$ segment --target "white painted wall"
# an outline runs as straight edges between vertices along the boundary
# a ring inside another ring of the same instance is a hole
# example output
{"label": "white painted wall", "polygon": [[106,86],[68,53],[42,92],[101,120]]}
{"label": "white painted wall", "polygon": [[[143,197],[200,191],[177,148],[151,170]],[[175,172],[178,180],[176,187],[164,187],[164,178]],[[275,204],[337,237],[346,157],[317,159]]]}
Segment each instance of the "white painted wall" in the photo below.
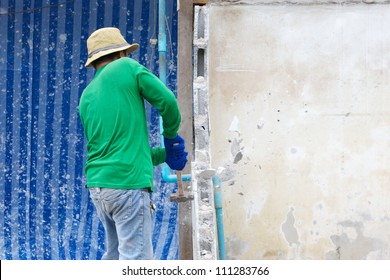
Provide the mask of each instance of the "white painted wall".
{"label": "white painted wall", "polygon": [[390,4],[324,5],[255,5],[256,1],[235,6],[234,1],[209,1],[208,82],[211,136],[210,147],[213,168],[218,168],[222,180],[226,244],[228,259],[390,259],[390,20]]}

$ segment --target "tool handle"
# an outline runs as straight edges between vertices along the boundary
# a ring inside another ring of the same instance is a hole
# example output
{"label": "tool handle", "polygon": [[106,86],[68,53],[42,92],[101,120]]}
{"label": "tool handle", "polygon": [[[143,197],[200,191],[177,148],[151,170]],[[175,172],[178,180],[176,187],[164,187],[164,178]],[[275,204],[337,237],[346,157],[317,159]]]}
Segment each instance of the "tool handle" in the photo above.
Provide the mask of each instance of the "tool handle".
{"label": "tool handle", "polygon": [[177,179],[178,186],[178,190],[179,196],[184,196],[183,186],[182,175],[182,171],[176,171]]}

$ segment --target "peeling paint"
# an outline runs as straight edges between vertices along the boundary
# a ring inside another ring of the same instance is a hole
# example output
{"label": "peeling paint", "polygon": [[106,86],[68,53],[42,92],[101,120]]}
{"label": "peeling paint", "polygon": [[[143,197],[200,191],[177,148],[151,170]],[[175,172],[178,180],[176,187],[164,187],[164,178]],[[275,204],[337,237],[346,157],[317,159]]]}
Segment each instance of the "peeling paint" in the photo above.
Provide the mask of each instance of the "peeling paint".
{"label": "peeling paint", "polygon": [[237,116],[234,116],[229,128],[229,131],[234,132],[239,132],[239,126],[238,128],[239,122],[239,120]]}
{"label": "peeling paint", "polygon": [[246,218],[249,222],[255,215],[260,215],[260,214],[264,207],[267,199],[268,193],[264,190],[259,191],[261,192],[255,193],[249,197],[249,202],[246,202]]}
{"label": "peeling paint", "polygon": [[240,238],[233,232],[226,238],[226,242],[228,250],[227,251],[228,259],[234,260],[238,259],[248,251],[249,247],[248,242],[245,241]]}
{"label": "peeling paint", "polygon": [[233,179],[236,175],[236,171],[228,164],[227,165],[218,167],[216,173],[219,178],[220,178],[221,182],[229,181]]}
{"label": "peeling paint", "polygon": [[242,160],[243,156],[242,149],[244,148],[240,146],[243,139],[240,139],[234,138],[233,142],[232,140],[231,152],[233,156],[233,163],[236,164],[240,161]]}
{"label": "peeling paint", "polygon": [[359,222],[346,221],[338,224],[342,227],[342,230],[348,230],[352,229],[354,232],[356,237],[351,237],[350,234],[342,233],[338,235],[334,235],[330,236],[330,238],[336,247],[336,249],[327,253],[326,256],[327,259],[341,259],[345,260],[356,259],[367,259],[369,255],[373,252],[383,250],[385,246],[384,242],[378,239],[369,237],[363,236],[363,231],[364,227],[363,223]]}
{"label": "peeling paint", "polygon": [[293,246],[294,244],[298,246],[300,245],[299,239],[298,232],[294,225],[295,223],[295,218],[293,214],[295,208],[291,208],[287,215],[285,222],[282,224],[281,229],[283,234],[285,238],[289,244],[289,246]]}

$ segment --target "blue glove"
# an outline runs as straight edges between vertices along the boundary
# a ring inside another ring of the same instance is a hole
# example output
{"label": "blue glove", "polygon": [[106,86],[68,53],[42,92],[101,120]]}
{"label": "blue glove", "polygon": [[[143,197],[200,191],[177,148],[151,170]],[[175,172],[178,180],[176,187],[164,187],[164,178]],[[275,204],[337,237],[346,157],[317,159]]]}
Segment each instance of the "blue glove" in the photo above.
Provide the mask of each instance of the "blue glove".
{"label": "blue glove", "polygon": [[171,169],[176,170],[183,170],[187,162],[187,158],[186,158],[188,154],[185,150],[185,140],[178,135],[173,139],[169,139],[164,137],[164,144],[166,151],[166,161],[165,161]]}

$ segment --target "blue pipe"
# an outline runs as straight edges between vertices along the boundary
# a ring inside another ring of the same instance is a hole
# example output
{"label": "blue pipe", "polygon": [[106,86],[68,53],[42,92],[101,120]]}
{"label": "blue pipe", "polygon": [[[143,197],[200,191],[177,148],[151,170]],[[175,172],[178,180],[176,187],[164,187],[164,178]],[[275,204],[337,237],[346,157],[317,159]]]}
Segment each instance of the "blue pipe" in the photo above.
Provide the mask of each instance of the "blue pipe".
{"label": "blue pipe", "polygon": [[[165,19],[166,15],[166,4],[165,0],[159,0],[159,9],[158,13],[159,27],[158,40],[159,62],[159,77],[162,82],[166,85],[166,47],[167,43],[166,36],[166,23]],[[177,182],[177,177],[175,174],[171,174],[171,170],[165,162],[162,168],[162,177],[165,182],[172,183]],[[163,123],[160,115],[159,121],[160,125],[161,139],[161,147],[164,148],[164,138],[162,134],[163,130]],[[191,175],[189,174],[182,174],[182,181],[191,181]]]}
{"label": "blue pipe", "polygon": [[226,251],[224,239],[224,227],[223,218],[222,203],[222,199],[221,184],[219,179],[218,176],[214,175],[213,177],[212,175],[212,180],[214,188],[214,203],[216,211],[217,231],[218,238],[219,258],[221,260],[226,260]]}
{"label": "blue pipe", "polygon": [[159,27],[158,40],[159,62],[159,77],[161,81],[165,84],[166,84],[166,43],[167,45],[166,38],[166,25],[165,21],[166,11],[166,5],[165,0],[159,0]]}

